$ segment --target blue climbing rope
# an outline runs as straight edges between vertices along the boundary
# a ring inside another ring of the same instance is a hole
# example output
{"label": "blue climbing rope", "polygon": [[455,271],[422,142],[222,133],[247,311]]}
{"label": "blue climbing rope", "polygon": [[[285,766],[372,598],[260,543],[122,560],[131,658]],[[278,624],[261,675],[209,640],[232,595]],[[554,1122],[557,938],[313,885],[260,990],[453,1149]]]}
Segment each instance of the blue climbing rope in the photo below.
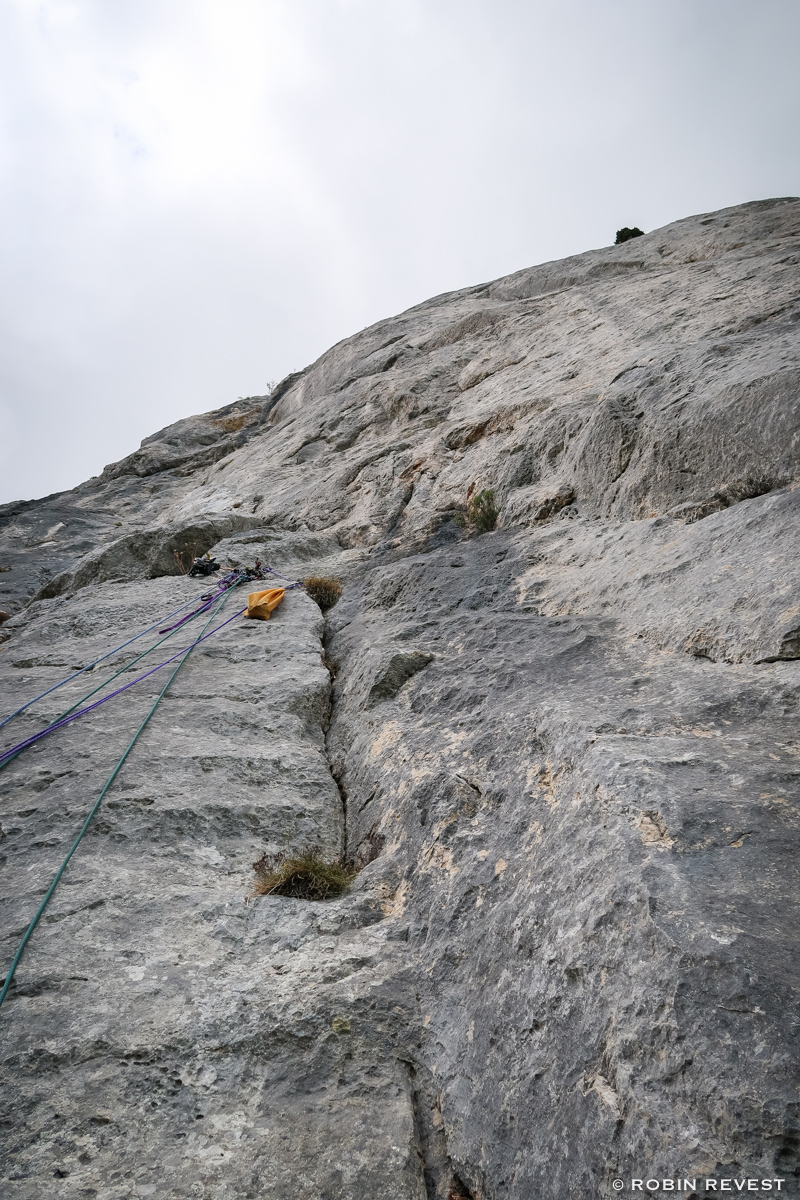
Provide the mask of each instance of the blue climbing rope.
{"label": "blue climbing rope", "polygon": [[93,668],[139,639],[152,631],[196,601],[195,596],[180,607],[118,646],[114,648],[30,700],[12,712],[0,722],[0,728],[40,700],[44,698],[87,671]]}
{"label": "blue climbing rope", "polygon": [[[101,699],[92,704],[71,712],[33,735],[0,754],[0,769],[25,749],[52,733],[89,713],[129,689],[179,658],[187,651],[185,647],[177,653]],[[238,612],[209,633],[203,635],[195,641],[189,649],[200,642],[205,640],[236,619],[242,612]]]}
{"label": "blue climbing rope", "polygon": [[[148,655],[171,637],[173,632],[192,621],[199,615],[208,610],[213,603],[226,591],[243,580],[242,573],[234,571],[226,575],[222,580],[218,581],[218,591],[204,594],[199,598],[205,603],[171,626],[158,631],[166,636],[161,638],[128,662],[65,710],[52,722],[31,739],[27,739],[0,753],[0,772],[4,769],[12,759],[16,758],[27,746],[60,726],[71,713],[98,692],[101,691],[120,675],[131,670],[135,664]],[[155,627],[151,626],[122,645],[118,650],[123,648]],[[18,714],[35,701],[30,702],[17,711]],[[158,666],[167,665],[170,661],[174,661],[174,656]],[[167,619],[183,609],[179,609],[162,619]],[[49,690],[54,691],[70,679]],[[103,657],[107,658],[116,651],[112,651]],[[78,672],[69,678],[74,678],[83,672]],[[126,689],[118,689],[115,695]],[[139,678],[147,678],[146,673]],[[195,603],[194,599],[187,603]],[[50,693],[42,693],[43,696]],[[136,679],[133,683],[140,681]]]}
{"label": "blue climbing rope", "polygon": [[[218,605],[212,612],[197,639],[178,656],[180,660],[142,722],[105,783],[97,800],[88,814],[80,831],[60,866],[26,931],[17,949],[0,992],[0,1007],[3,1004],[26,946],[32,935],[72,857],[76,851],[101,803],[171,684],[195,647],[208,636],[204,633],[220,609],[224,606],[231,592],[238,584],[233,584],[231,588],[225,590]],[[230,622],[226,621],[212,633]]]}
{"label": "blue climbing rope", "polygon": [[[50,733],[119,694],[174,660],[178,655],[173,656],[150,671],[142,674],[123,688],[118,689],[94,705],[82,708],[86,701],[109,685],[118,676],[131,670],[135,664],[148,655],[172,636],[174,632],[207,610],[219,596],[219,592],[212,595],[207,602],[178,622],[167,631],[161,630],[165,635],[82,697],[36,734],[0,752],[0,772],[26,748]],[[224,592],[242,580],[238,576],[233,580],[226,578]],[[81,706],[81,712],[75,712]]]}

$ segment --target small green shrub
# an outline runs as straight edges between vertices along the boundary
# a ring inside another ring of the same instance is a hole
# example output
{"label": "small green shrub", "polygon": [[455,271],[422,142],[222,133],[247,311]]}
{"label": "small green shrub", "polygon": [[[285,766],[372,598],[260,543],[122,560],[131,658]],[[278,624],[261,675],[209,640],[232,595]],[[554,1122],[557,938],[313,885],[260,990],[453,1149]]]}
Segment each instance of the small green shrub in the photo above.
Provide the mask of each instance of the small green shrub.
{"label": "small green shrub", "polygon": [[468,512],[469,518],[479,533],[484,533],[493,530],[496,525],[499,511],[495,503],[495,494],[493,489],[485,489],[477,494],[469,503]]}
{"label": "small green shrub", "polygon": [[460,528],[471,530],[478,534],[489,532],[495,528],[499,514],[499,510],[495,502],[495,494],[493,489],[484,489],[473,497],[455,513],[453,519]]}
{"label": "small green shrub", "polygon": [[342,594],[342,584],[337,580],[332,578],[314,577],[307,577],[302,582],[307,593],[320,607],[324,611],[334,606]]}
{"label": "small green shrub", "polygon": [[644,231],[636,227],[623,227],[616,232],[615,245],[621,244],[634,237],[644,236]]}
{"label": "small green shrub", "polygon": [[256,875],[253,895],[276,895],[314,901],[324,901],[340,895],[345,891],[357,874],[355,867],[343,864],[341,860],[325,861],[318,846],[301,853],[289,856],[282,853],[269,857],[265,854],[253,865]]}

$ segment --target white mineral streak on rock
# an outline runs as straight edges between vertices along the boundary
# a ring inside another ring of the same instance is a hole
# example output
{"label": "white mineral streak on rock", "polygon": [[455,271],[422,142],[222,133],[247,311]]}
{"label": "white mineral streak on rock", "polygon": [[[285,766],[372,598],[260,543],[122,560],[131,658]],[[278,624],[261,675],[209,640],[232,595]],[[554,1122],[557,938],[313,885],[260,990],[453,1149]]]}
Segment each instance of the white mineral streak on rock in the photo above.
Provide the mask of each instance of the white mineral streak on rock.
{"label": "white mineral streak on rock", "polygon": [[[3,1058],[4,1197],[195,1197],[272,1200],[552,1200],[602,1194],[608,1176],[692,1177],[715,1163],[744,1163],[750,1176],[788,1178],[799,1169],[792,1123],[798,1074],[790,1033],[798,973],[798,479],[798,201],[779,199],[692,218],[627,242],[429,301],[345,340],[270,394],[176,423],[75,491],[1,509],[2,705],[6,712],[208,586],[179,576],[175,554],[210,551],[230,566],[263,559],[288,576],[337,575],[346,590],[325,620],[306,594],[291,591],[268,623],[238,621],[194,652],[113,787],[27,950],[0,1018]],[[16,759],[1,773],[4,965],[113,764],[157,692],[159,675]],[[363,866],[348,895],[326,903],[248,896],[261,853],[312,846]],[[3,730],[3,747],[37,730],[102,679],[107,663],[39,704]],[[468,498],[490,487],[500,512],[496,530],[475,537],[453,520]],[[132,659],[136,646],[110,660],[110,671]]]}

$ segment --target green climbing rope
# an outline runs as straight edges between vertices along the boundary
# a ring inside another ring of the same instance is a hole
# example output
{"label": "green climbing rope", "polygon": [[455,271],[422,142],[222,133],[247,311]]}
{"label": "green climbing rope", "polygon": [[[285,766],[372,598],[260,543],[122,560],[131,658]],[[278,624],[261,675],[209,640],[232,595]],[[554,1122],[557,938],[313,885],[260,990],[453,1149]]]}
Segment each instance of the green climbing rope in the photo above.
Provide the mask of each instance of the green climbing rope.
{"label": "green climbing rope", "polygon": [[0,995],[0,1007],[3,1004],[26,946],[47,906],[70,860],[76,851],[105,796],[172,682],[218,612],[238,585],[234,584],[223,596],[212,612],[198,637],[187,649],[170,676],[105,783],[97,800],[88,814],[80,831],[64,859],[28,927],[18,947],[6,976]]}
{"label": "green climbing rope", "polygon": [[[122,674],[132,670],[135,664],[159,647],[164,642],[175,635],[180,630],[185,630],[191,622],[200,614],[196,612],[179,625],[173,628],[158,640],[120,668],[56,717],[49,725],[56,725],[78,708],[82,706],[93,696],[104,689]],[[22,748],[0,763],[0,771],[4,770],[6,766],[22,753]]]}

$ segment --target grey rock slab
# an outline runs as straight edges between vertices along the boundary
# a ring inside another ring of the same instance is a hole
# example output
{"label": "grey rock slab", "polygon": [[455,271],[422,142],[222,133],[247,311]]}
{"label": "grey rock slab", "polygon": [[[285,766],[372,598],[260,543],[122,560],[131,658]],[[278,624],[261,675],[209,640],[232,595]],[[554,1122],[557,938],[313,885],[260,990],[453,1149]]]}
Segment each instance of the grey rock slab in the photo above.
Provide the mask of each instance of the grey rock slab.
{"label": "grey rock slab", "polygon": [[794,647],[800,623],[795,566],[800,525],[800,491],[796,487],[749,499],[685,526],[666,516],[634,523],[563,520],[553,524],[542,542],[543,554],[515,583],[520,601],[548,615],[608,612],[634,633],[661,646],[724,662],[765,661],[798,657]]}
{"label": "grey rock slab", "polygon": [[[375,1196],[424,1197],[417,1157],[407,1069],[375,1060],[381,1021],[370,995],[392,964],[382,937],[369,932],[376,915],[356,898],[325,906],[278,900],[244,903],[253,881],[250,864],[261,851],[317,845],[329,856],[338,853],[342,837],[340,797],[325,757],[323,725],[330,679],[320,660],[321,615],[304,593],[290,593],[268,623],[241,619],[194,652],[164,699],[73,860],[28,949],[3,1013],[5,1095],[13,1104],[5,1195],[35,1196],[56,1177],[64,1194],[130,1194],[131,1185],[169,1189],[171,1195],[196,1195],[197,1188],[236,1187],[234,1194],[285,1195],[318,1196],[325,1180],[342,1195],[356,1175]],[[100,710],[103,716],[52,735],[3,771],[4,957],[8,961],[50,878],[119,754],[157,692],[159,675]],[[108,585],[32,607],[21,641],[30,667],[4,659],[4,695],[49,684],[56,676],[52,650],[80,630],[83,653],[96,654],[113,637],[129,635],[149,616],[200,590],[195,580],[166,580],[115,587]],[[15,737],[29,733],[88,686],[85,675],[12,723]],[[337,1129],[336,1147],[316,1144],[319,1125]],[[56,1077],[47,1082],[42,1075],[42,1053]],[[75,1008],[75,1021],[64,1020],[63,1005]],[[185,631],[164,645],[188,644]],[[49,1030],[41,1045],[35,1030]]]}
{"label": "grey rock slab", "polygon": [[[451,1157],[475,1194],[579,1194],[580,1187],[603,1188],[616,1176],[669,1177],[676,1171],[675,1125],[692,1132],[679,1151],[690,1174],[713,1173],[717,1162],[747,1161],[768,1174],[788,1167],[797,1075],[797,1006],[797,858],[793,846],[798,823],[797,664],[732,667],[653,649],[597,615],[552,618],[517,609],[512,590],[515,546],[491,534],[463,547],[458,560],[442,550],[414,564],[436,598],[436,660],[397,695],[393,714],[365,709],[357,690],[337,701],[332,738],[348,797],[348,843],[354,845],[376,827],[404,879],[409,941],[417,950],[427,1059],[439,1083]],[[377,619],[366,595],[330,643],[347,676],[367,658],[381,662]],[[419,617],[418,587],[405,584],[392,605],[393,629]],[[469,608],[477,587],[504,575],[509,586]],[[757,1038],[757,1056],[727,1048]]]}
{"label": "grey rock slab", "polygon": [[[8,1196],[298,1197],[302,1200],[523,1200],[612,1196],[614,1178],[778,1177],[787,1196],[798,1181],[798,829],[800,825],[798,451],[800,201],[785,197],[691,217],[636,239],[435,298],[346,339],[269,394],[176,423],[74,491],[0,510],[0,606],[12,616],[0,629],[0,679],[6,712],[209,585],[177,576],[173,551],[193,536],[230,568],[262,561],[289,582],[316,574],[340,579],[344,594],[327,614],[293,588],[269,623],[237,622],[195,651],[115,783],[30,945],[0,1019]],[[5,962],[117,755],[155,694],[157,677],[23,754],[0,773]],[[346,895],[325,903],[249,895],[259,854],[314,845],[361,868]],[[6,742],[36,731],[108,673],[132,665],[134,645],[5,726]],[[470,497],[494,490],[498,528],[479,536],[458,521]]]}
{"label": "grey rock slab", "polygon": [[165,526],[126,534],[100,549],[83,556],[68,570],[48,580],[33,599],[46,599],[110,580],[117,582],[170,575],[187,574],[195,558],[203,556],[224,537],[233,531],[260,524],[257,518],[234,512],[230,514],[199,514],[190,520],[174,521]]}

